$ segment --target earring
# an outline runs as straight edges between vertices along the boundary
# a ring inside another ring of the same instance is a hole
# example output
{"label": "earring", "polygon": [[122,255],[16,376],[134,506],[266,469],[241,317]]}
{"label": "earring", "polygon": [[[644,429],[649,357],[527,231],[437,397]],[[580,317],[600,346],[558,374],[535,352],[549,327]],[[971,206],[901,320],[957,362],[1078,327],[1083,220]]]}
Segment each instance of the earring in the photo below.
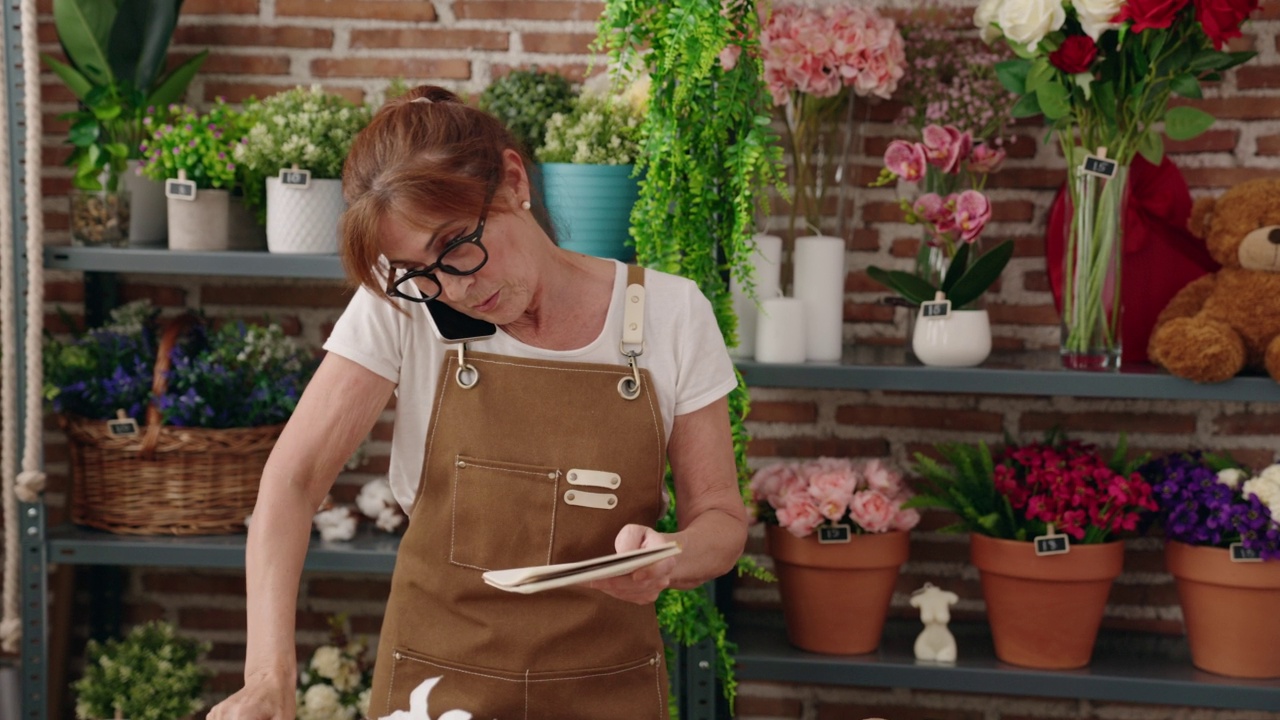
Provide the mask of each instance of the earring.
{"label": "earring", "polygon": [[531,209],[531,203],[528,199],[521,202],[521,208],[526,211]]}

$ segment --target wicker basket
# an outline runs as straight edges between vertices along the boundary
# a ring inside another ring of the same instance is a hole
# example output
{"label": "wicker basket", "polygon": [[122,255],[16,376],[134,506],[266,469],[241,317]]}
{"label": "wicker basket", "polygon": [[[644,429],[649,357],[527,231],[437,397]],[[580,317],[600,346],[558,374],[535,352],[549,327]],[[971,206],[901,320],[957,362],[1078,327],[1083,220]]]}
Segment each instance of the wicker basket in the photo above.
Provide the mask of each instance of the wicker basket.
{"label": "wicker basket", "polygon": [[[72,484],[70,505],[72,522],[122,534],[143,535],[167,535],[225,534],[245,531],[244,519],[253,509],[264,464],[284,425],[225,429],[209,429],[164,426],[158,409],[149,406],[146,424],[137,435],[122,436],[112,432],[108,421],[63,414],[57,420],[67,436],[70,448]],[[164,393],[170,353],[179,336],[197,320],[186,314],[170,322],[162,334],[153,378],[153,397]]]}

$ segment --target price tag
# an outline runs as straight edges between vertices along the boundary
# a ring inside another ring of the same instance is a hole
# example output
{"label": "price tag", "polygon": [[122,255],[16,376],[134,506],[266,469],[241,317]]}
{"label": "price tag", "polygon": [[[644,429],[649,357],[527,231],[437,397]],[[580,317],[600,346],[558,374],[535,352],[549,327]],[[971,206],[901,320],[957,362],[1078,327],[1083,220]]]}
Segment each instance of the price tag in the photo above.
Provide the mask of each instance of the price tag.
{"label": "price tag", "polygon": [[278,178],[281,184],[286,187],[299,190],[308,189],[311,178],[311,171],[304,169],[300,169],[295,166],[291,168],[283,168],[279,171]]}
{"label": "price tag", "polygon": [[1118,166],[1116,162],[1096,155],[1086,155],[1081,167],[1082,172],[1099,177],[1106,178],[1111,178],[1115,176]]}
{"label": "price tag", "polygon": [[196,200],[197,191],[196,182],[184,179],[168,179],[165,183],[164,188],[165,196],[168,198],[190,201]]}
{"label": "price tag", "polygon": [[830,544],[849,543],[853,534],[851,526],[843,524],[828,526],[821,526],[817,528],[818,534],[818,540],[820,544]]}
{"label": "price tag", "polygon": [[1049,525],[1045,535],[1034,537],[1034,547],[1036,556],[1044,556],[1064,554],[1070,552],[1070,541],[1067,535],[1055,532],[1053,525]]}
{"label": "price tag", "polygon": [[108,432],[114,437],[136,437],[139,433],[139,427],[137,423],[133,418],[123,417],[119,417],[107,421]]}
{"label": "price tag", "polygon": [[1237,542],[1229,545],[1230,559],[1233,562],[1263,562],[1262,558],[1256,550],[1245,548],[1242,543]]}
{"label": "price tag", "polygon": [[921,304],[921,317],[927,319],[943,319],[950,315],[951,309],[951,300],[941,300],[927,301]]}

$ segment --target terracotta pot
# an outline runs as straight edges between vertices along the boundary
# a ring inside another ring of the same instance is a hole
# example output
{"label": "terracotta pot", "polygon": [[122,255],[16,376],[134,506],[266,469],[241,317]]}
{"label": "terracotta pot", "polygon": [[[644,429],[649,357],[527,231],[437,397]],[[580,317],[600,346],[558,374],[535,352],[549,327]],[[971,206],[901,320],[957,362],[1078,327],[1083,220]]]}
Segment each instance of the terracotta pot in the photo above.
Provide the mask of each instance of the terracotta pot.
{"label": "terracotta pot", "polygon": [[1072,545],[1068,554],[1036,556],[1033,542],[1001,540],[978,534],[970,534],[971,561],[980,570],[983,593],[997,657],[1006,663],[1042,669],[1065,669],[1083,667],[1089,663],[1112,583],[1123,569],[1123,542]]}
{"label": "terracotta pot", "polygon": [[1226,549],[1194,546],[1167,540],[1165,552],[1166,567],[1175,578],[1193,663],[1197,668],[1221,675],[1251,678],[1280,678],[1280,595],[1280,562],[1232,562]]}
{"label": "terracotta pot", "polygon": [[901,565],[908,559],[909,535],[904,530],[877,534],[854,535],[848,543],[821,544],[814,535],[799,539],[781,527],[766,526],[767,547],[774,560],[789,642],[810,652],[833,654],[860,654],[872,652],[878,648],[890,602]]}

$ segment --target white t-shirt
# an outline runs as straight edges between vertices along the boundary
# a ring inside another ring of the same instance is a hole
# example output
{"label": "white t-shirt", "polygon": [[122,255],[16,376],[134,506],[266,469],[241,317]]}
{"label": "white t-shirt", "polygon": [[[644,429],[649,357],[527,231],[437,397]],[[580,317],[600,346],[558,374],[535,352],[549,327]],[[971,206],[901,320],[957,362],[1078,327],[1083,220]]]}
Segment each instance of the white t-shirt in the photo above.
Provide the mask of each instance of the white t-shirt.
{"label": "white t-shirt", "polygon": [[[423,466],[426,433],[435,396],[438,371],[447,354],[456,351],[434,337],[424,305],[402,300],[393,300],[409,311],[406,315],[364,287],[357,291],[323,348],[353,361],[396,384],[398,397],[390,458],[389,481],[394,495],[406,512],[410,512]],[[723,397],[736,386],[736,375],[710,304],[691,280],[647,269],[645,276],[646,306],[644,329],[645,351],[637,360],[653,377],[664,425],[665,437],[670,437],[674,417],[696,411]],[[469,344],[473,350],[527,358],[626,365],[618,346],[622,331],[622,312],[627,266],[616,261],[614,288],[604,328],[597,338],[582,348],[571,350],[547,350],[526,345],[499,329],[494,337]]]}

